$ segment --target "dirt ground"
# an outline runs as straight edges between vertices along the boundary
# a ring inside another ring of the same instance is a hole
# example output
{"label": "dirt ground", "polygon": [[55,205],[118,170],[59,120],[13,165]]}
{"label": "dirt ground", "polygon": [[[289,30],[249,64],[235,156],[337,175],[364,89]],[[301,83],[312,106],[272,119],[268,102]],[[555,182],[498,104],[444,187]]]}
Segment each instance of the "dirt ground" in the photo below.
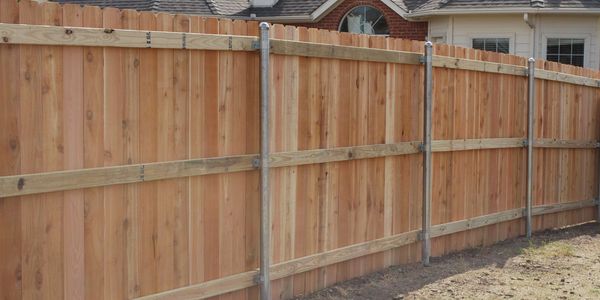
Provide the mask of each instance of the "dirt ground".
{"label": "dirt ground", "polygon": [[511,299],[600,299],[600,227],[596,222],[545,232],[535,235],[531,242],[524,238],[502,242],[493,246],[469,250],[433,259],[430,268],[415,264],[389,268],[385,270],[341,283],[300,299],[308,300],[321,299]]}

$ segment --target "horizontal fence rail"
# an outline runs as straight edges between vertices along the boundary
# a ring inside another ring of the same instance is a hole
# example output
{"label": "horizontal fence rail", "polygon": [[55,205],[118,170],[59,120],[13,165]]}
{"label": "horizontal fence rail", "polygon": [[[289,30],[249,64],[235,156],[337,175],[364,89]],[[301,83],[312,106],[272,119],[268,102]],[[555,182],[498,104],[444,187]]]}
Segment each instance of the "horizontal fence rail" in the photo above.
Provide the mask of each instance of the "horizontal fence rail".
{"label": "horizontal fence rail", "polygon": [[258,50],[252,45],[257,42],[257,38],[246,36],[191,33],[182,33],[159,31],[144,31],[138,30],[68,27],[37,25],[7,24],[0,24],[0,34],[1,44],[53,45],[77,46],[112,47],[138,48],[176,49],[249,51]]}
{"label": "horizontal fence rail", "polygon": [[[239,172],[257,170],[259,154],[222,157],[217,157],[120,166],[51,172],[0,177],[0,197],[8,197],[104,186],[135,183],[193,176]],[[421,153],[419,141],[394,144],[371,145],[274,153],[270,155],[270,167],[276,168],[375,158]],[[442,140],[432,141],[432,152],[445,152],[492,149],[521,148],[525,146],[526,141],[520,138],[493,138],[487,139]],[[534,147],[538,148],[577,149],[592,149],[600,147],[596,141],[541,139],[535,141]]]}
{"label": "horizontal fence rail", "polygon": [[[258,51],[258,37],[215,34],[184,33],[103,28],[68,27],[57,26],[13,24],[0,23],[0,44],[54,45],[141,48],[172,49],[237,51]],[[273,39],[271,39],[271,52],[274,54],[375,62],[407,64],[421,64],[422,53],[357,47]],[[437,67],[521,76],[527,76],[527,67],[507,64],[496,63],[433,55],[433,66]],[[569,74],[540,69],[536,71],[536,78],[592,87],[600,87],[600,80]]]}
{"label": "horizontal fence rail", "polygon": [[422,55],[421,53],[390,50],[366,48],[348,46],[334,45],[274,39],[271,43],[272,44],[271,51],[274,54],[323,58],[327,58],[347,60],[354,60],[374,62],[409,64],[419,65]]}

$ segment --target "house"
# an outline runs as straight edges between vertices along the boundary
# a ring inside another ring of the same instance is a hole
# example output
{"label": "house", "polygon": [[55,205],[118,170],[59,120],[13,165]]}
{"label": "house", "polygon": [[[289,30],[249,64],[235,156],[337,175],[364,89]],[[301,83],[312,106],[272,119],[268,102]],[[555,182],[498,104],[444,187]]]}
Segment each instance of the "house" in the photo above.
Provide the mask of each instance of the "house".
{"label": "house", "polygon": [[227,17],[237,19],[252,19],[332,30],[385,35],[393,37],[420,40],[430,39],[435,42],[539,58],[595,69],[600,69],[600,0],[391,0],[54,0],[63,3],[74,3],[152,11]]}
{"label": "house", "polygon": [[512,54],[528,57],[540,58],[599,70],[600,64],[600,1],[592,0],[533,0],[529,1],[501,0],[486,0],[482,1],[464,0],[453,0],[447,1],[439,0],[429,2],[410,13],[410,20],[425,20],[429,23],[428,36],[432,41]]}

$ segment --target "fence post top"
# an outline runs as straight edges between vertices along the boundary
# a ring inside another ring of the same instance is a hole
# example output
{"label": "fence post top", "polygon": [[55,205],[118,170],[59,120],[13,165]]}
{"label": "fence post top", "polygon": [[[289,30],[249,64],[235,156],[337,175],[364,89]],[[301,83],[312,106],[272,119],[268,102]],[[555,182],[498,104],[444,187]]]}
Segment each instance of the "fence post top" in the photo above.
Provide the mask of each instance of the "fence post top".
{"label": "fence post top", "polygon": [[530,57],[528,60],[528,62],[532,63],[536,61],[535,60],[533,57]]}
{"label": "fence post top", "polygon": [[433,45],[434,44],[430,41],[426,41],[425,46],[426,47],[432,47]]}
{"label": "fence post top", "polygon": [[268,30],[270,28],[270,24],[267,22],[261,22],[259,25],[259,27],[263,30]]}

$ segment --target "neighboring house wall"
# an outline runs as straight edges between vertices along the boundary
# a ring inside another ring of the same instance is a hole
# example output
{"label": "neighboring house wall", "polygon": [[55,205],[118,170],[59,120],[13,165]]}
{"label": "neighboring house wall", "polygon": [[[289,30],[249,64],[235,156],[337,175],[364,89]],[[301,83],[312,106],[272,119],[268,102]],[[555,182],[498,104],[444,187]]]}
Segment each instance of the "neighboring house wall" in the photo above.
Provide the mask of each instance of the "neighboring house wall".
{"label": "neighboring house wall", "polygon": [[573,38],[585,38],[584,61],[585,68],[600,69],[599,37],[598,20],[598,16],[566,15],[542,15],[536,21],[539,25],[536,31],[537,37],[537,57],[546,58],[546,42],[547,38],[562,38],[566,37]]}
{"label": "neighboring house wall", "polygon": [[361,5],[366,5],[374,7],[381,11],[385,17],[389,27],[391,37],[415,40],[425,40],[427,35],[427,22],[411,22],[406,20],[391,9],[385,4],[380,1],[376,1],[346,0],[339,5],[316,23],[293,24],[299,26],[304,26],[312,28],[316,28],[332,30],[338,30],[340,23],[345,15],[354,8]]}
{"label": "neighboring house wall", "polygon": [[[440,16],[430,18],[429,36],[435,41],[466,47],[472,47],[472,38],[478,38],[495,37],[510,38],[510,53],[521,56],[531,57],[533,49],[533,36],[531,30],[524,20],[522,14],[500,15],[470,15]],[[558,15],[538,15],[532,17],[536,26],[536,58],[546,59],[546,39],[556,37],[561,38],[565,37],[580,38],[585,38],[586,42],[585,46],[584,67],[594,69],[599,69],[599,28],[598,17],[594,16]]]}

